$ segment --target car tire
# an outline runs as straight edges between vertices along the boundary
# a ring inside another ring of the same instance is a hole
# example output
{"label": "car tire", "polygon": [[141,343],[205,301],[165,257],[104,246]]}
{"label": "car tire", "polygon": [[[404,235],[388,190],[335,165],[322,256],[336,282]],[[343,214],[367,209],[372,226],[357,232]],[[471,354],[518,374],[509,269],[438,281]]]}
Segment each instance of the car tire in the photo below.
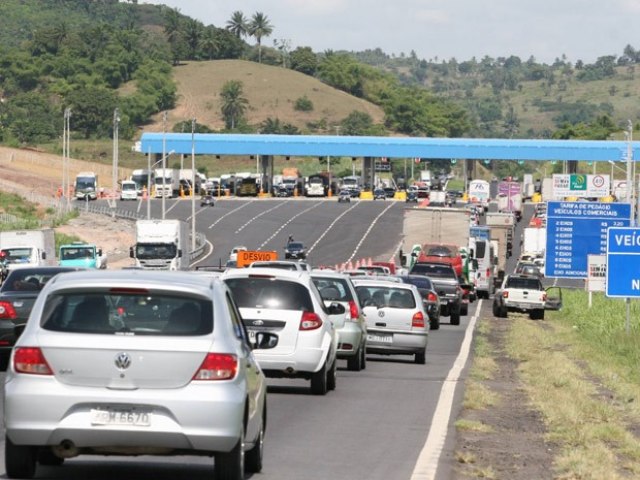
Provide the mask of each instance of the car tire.
{"label": "car tire", "polygon": [[352,356],[347,359],[347,369],[350,371],[360,371],[362,368],[362,345],[359,350]]}
{"label": "car tire", "polygon": [[426,350],[424,350],[415,354],[415,363],[417,364],[424,365],[426,362]]}
{"label": "car tire", "polygon": [[35,476],[37,456],[37,449],[32,446],[15,445],[6,435],[5,442],[5,467],[7,476],[10,478],[31,479]]}
{"label": "car tire", "polygon": [[460,315],[466,316],[467,314],[468,316],[468,304],[463,305],[460,310]]}
{"label": "car tire", "polygon": [[326,360],[322,367],[319,371],[312,374],[310,387],[312,395],[326,395],[327,391],[327,366]]}
{"label": "car tire", "polygon": [[58,456],[54,454],[50,448],[45,447],[38,452],[37,461],[40,465],[47,466],[59,466],[63,464],[65,459]]}
{"label": "car tire", "polygon": [[246,452],[245,459],[245,471],[248,473],[261,473],[263,465],[264,443],[266,420],[266,405],[263,413],[263,417],[261,421],[260,429],[253,448]]}
{"label": "car tire", "polygon": [[460,325],[460,311],[456,312],[451,312],[450,319],[451,326],[452,325]]}
{"label": "car tire", "polygon": [[545,311],[542,309],[531,310],[529,317],[530,315],[530,319],[535,320],[544,320],[544,315]]}
{"label": "car tire", "polygon": [[244,473],[245,469],[244,435],[244,428],[241,428],[240,437],[237,443],[230,452],[220,452],[215,454],[215,480],[243,480],[245,477]]}
{"label": "car tire", "polygon": [[499,317],[499,309],[496,303],[494,302],[492,306],[492,312],[494,316],[495,317]]}
{"label": "car tire", "polygon": [[431,321],[430,322],[430,330],[439,330],[440,326],[440,322],[439,318],[438,318]]}
{"label": "car tire", "polygon": [[333,391],[336,389],[337,379],[337,358],[335,358],[332,364],[332,366],[328,372],[327,381],[327,390],[329,391]]}

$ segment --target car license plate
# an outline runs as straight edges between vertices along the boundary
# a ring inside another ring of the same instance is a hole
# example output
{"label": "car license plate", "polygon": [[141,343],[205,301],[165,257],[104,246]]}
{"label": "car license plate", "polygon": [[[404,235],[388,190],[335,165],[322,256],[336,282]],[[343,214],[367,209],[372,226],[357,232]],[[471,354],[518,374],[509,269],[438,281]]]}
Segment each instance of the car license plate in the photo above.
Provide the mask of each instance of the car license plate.
{"label": "car license plate", "polygon": [[393,336],[391,335],[367,334],[367,340],[371,342],[382,343],[392,343],[393,341]]}
{"label": "car license plate", "polygon": [[151,414],[147,411],[135,409],[91,409],[91,425],[102,425],[135,426],[146,427],[151,425]]}

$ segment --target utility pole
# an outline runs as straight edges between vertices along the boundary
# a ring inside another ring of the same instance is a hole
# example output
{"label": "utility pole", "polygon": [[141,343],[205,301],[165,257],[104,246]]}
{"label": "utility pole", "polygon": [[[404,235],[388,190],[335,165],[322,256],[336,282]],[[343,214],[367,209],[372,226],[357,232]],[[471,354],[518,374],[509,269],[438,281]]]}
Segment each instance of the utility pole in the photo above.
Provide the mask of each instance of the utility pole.
{"label": "utility pole", "polygon": [[[120,116],[119,115],[119,109],[115,107],[113,118],[113,154],[112,177],[112,192],[115,197],[117,191],[118,183],[118,160],[119,150],[118,141]],[[113,215],[115,218],[115,207],[113,211]]]}
{"label": "utility pole", "polygon": [[165,219],[166,193],[166,129],[167,113],[168,112],[164,111],[162,117],[163,132],[162,145],[162,159],[163,179],[162,206],[162,219]]}
{"label": "utility pole", "polygon": [[195,167],[195,136],[196,118],[194,117],[191,123],[191,138],[192,142],[191,155],[191,169],[192,173],[191,190],[190,189],[191,197],[191,217],[192,221],[191,244],[191,251],[195,251],[196,247],[196,226],[195,203],[195,178],[196,174]]}

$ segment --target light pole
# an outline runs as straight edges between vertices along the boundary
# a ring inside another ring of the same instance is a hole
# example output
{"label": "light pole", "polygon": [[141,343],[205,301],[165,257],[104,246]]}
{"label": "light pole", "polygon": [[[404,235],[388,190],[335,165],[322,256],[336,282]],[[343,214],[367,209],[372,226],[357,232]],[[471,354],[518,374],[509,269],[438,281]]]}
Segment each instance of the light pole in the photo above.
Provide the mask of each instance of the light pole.
{"label": "light pole", "polygon": [[[120,123],[119,109],[115,107],[113,118],[113,154],[112,177],[112,193],[115,197],[117,191],[118,175],[118,156],[119,152],[118,141],[119,121]],[[115,218],[115,207],[113,211],[113,215]]]}
{"label": "light pole", "polygon": [[163,130],[162,147],[162,159],[163,179],[162,206],[162,219],[165,220],[166,190],[166,129],[167,113],[168,112],[164,111],[162,117]]}
{"label": "light pole", "polygon": [[332,182],[330,166],[330,157],[331,156],[327,155],[327,162],[328,182],[328,187],[327,196],[330,198],[332,195]]}
{"label": "light pole", "polygon": [[62,195],[65,200],[66,198],[67,210],[70,206],[69,191],[69,166],[70,152],[69,148],[70,134],[70,123],[71,109],[67,107],[64,111],[63,140],[63,182],[62,187],[63,191]]}
{"label": "light pole", "polygon": [[190,192],[191,194],[191,208],[192,230],[191,234],[192,246],[191,251],[195,251],[196,247],[196,229],[195,206],[195,140],[195,136],[196,118],[194,117],[191,123],[192,129],[191,134],[192,132],[191,159],[191,165],[192,179]]}

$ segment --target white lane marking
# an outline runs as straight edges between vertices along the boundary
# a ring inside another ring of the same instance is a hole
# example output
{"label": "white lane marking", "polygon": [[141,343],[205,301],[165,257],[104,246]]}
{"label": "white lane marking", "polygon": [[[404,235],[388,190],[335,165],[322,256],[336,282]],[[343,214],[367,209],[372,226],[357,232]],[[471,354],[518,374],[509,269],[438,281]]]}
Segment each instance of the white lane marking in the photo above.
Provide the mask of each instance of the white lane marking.
{"label": "white lane marking", "polygon": [[257,200],[251,200],[230,211],[223,215],[207,228],[211,229],[212,228],[226,217],[247,206],[256,201]]}
{"label": "white lane marking", "polygon": [[264,215],[283,206],[290,201],[286,201],[262,212],[256,215],[239,228],[233,233],[237,234],[241,232],[241,231],[255,220]]}
{"label": "white lane marking", "polygon": [[214,252],[214,247],[212,243],[208,240],[206,240],[206,242],[209,246],[210,247],[208,253],[203,257],[199,258],[191,264],[190,263],[190,267],[193,267],[197,265],[211,256]]}
{"label": "white lane marking", "polygon": [[293,216],[273,233],[273,234],[257,248],[260,250],[269,242],[290,223],[296,218],[301,215],[323,204],[322,202],[317,202],[312,206],[300,212]]}
{"label": "white lane marking", "polygon": [[178,200],[175,200],[173,204],[169,207],[165,209],[165,215],[173,209],[178,205]]}
{"label": "white lane marking", "polygon": [[444,381],[432,421],[428,436],[416,463],[410,480],[434,480],[440,458],[445,442],[450,419],[455,391],[461,372],[467,361],[470,351],[476,321],[481,312],[482,300],[479,300],[476,308],[476,312],[468,324],[459,354]]}
{"label": "white lane marking", "polygon": [[356,246],[356,247],[349,258],[345,261],[347,262],[351,261],[356,256],[357,252],[362,245],[373,228],[376,224],[379,219],[390,209],[395,205],[392,203],[387,207],[377,216],[375,218],[361,238],[360,242]]}
{"label": "white lane marking", "polygon": [[359,205],[360,201],[358,201],[352,206],[351,206],[340,214],[334,220],[325,230],[307,251],[309,253],[314,250],[314,249],[318,244],[341,218],[345,215],[351,210],[355,208]]}

